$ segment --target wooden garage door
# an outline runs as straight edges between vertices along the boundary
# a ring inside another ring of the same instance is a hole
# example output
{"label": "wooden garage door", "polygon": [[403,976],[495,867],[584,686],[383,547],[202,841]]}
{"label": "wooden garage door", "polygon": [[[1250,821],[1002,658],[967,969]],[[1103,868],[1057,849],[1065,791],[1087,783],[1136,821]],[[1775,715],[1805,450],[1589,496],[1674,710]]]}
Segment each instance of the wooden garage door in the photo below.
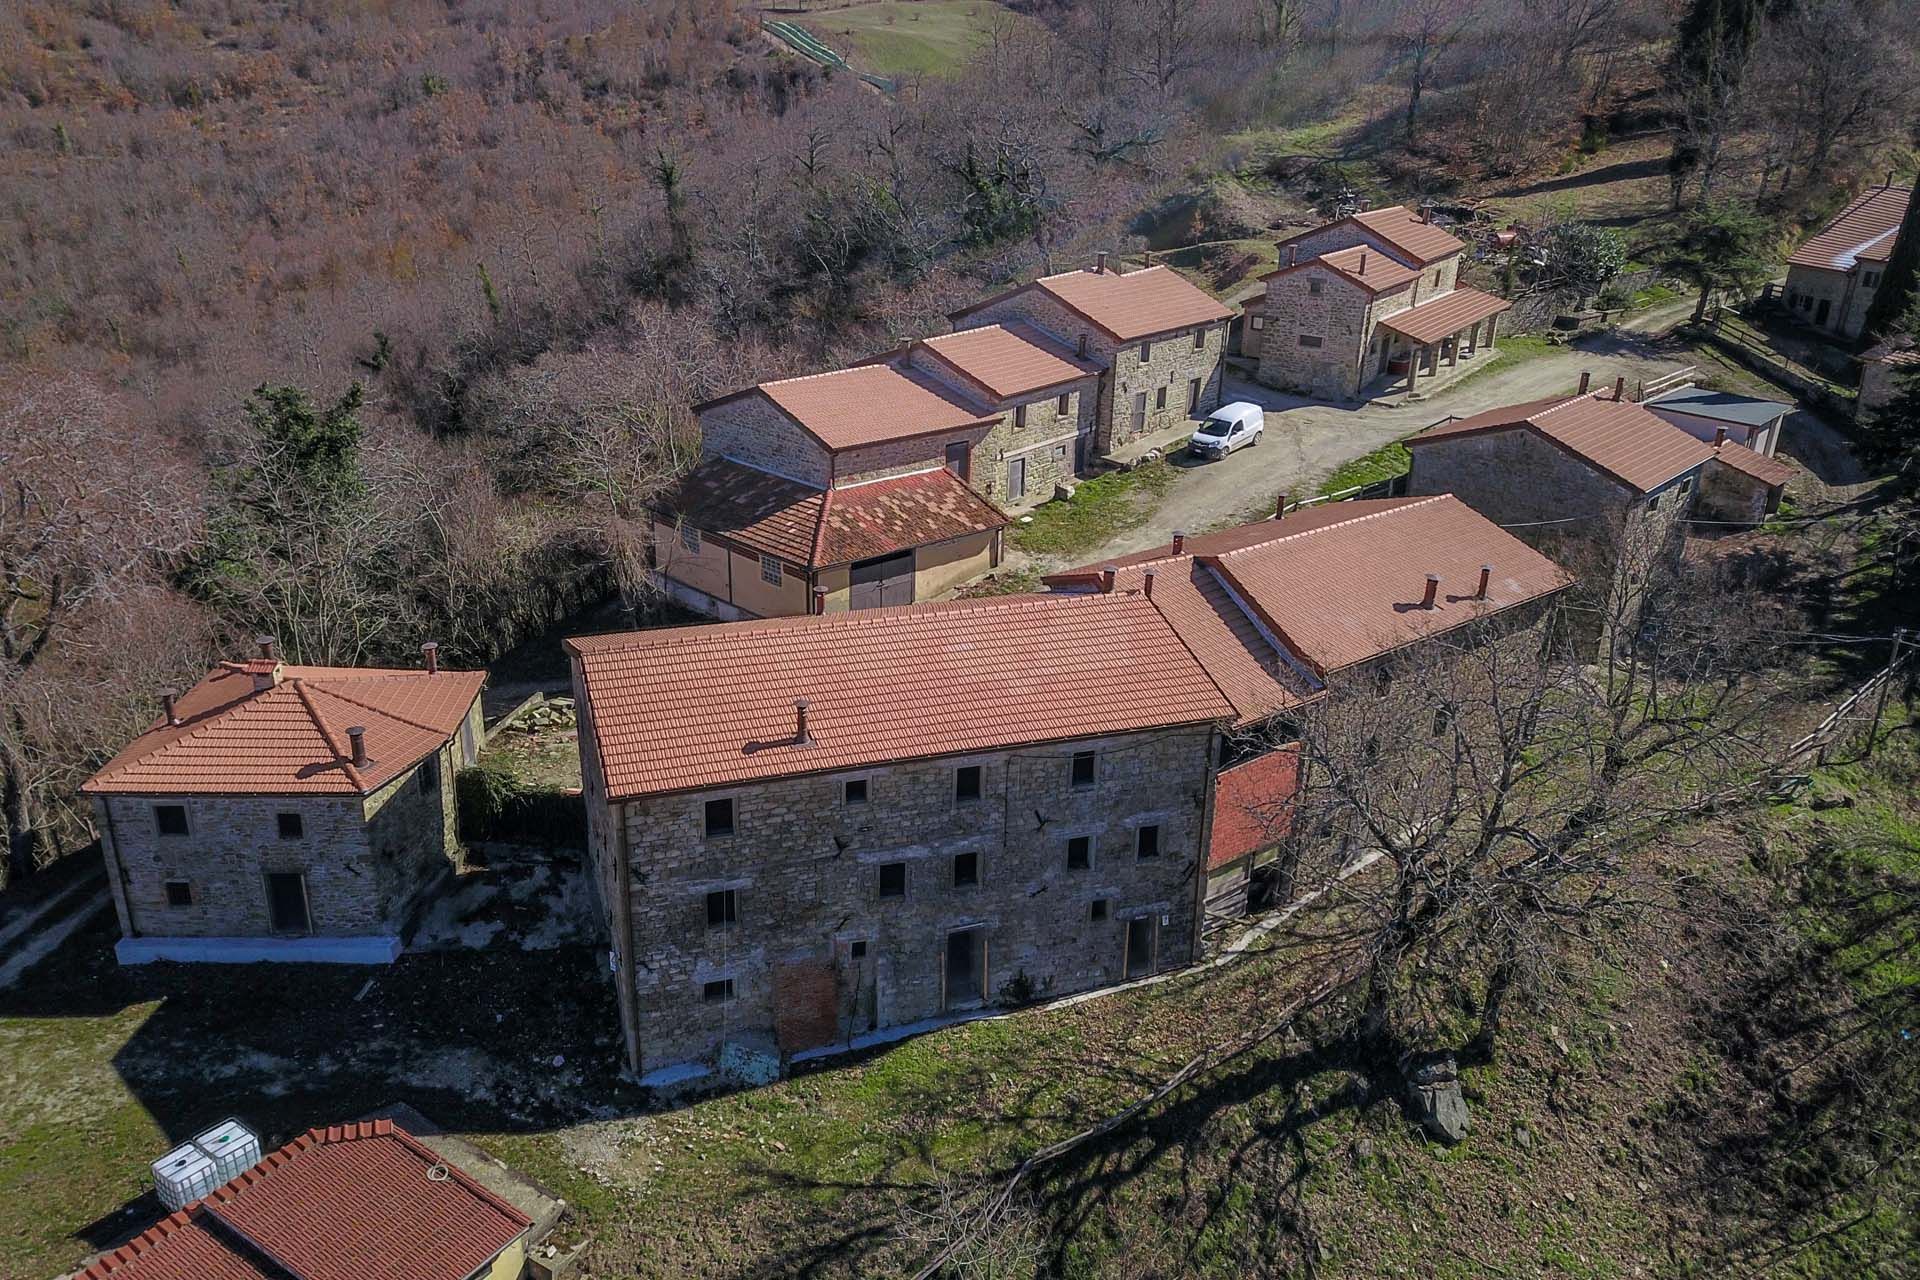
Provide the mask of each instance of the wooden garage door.
{"label": "wooden garage door", "polygon": [[913,603],[914,598],[913,583],[914,555],[911,551],[854,563],[851,568],[850,608],[860,609]]}

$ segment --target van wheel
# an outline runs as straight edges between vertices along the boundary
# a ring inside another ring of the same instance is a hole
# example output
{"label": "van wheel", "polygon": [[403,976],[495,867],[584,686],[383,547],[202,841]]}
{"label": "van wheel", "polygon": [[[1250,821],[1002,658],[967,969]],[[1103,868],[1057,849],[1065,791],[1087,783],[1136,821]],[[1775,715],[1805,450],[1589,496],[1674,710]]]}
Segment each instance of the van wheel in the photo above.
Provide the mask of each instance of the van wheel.
{"label": "van wheel", "polygon": [[1256,447],[1261,443],[1263,432],[1257,430],[1251,441],[1252,446]]}

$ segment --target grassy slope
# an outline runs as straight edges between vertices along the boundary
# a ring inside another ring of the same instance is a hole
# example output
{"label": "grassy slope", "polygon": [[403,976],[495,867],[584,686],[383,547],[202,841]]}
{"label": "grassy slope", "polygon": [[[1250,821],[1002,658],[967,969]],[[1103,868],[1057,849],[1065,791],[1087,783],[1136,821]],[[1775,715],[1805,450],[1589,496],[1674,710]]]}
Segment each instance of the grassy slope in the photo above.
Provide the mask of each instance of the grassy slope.
{"label": "grassy slope", "polygon": [[847,58],[855,68],[888,77],[953,74],[988,41],[990,21],[1011,15],[992,0],[883,0],[877,3],[814,11],[793,18]]}
{"label": "grassy slope", "polygon": [[1120,532],[1141,523],[1176,480],[1176,473],[1163,460],[1127,471],[1110,472],[1080,484],[1071,499],[1051,501],[1033,510],[1031,523],[1014,525],[1011,536],[1015,547],[1030,554],[1069,557],[1086,552]]}

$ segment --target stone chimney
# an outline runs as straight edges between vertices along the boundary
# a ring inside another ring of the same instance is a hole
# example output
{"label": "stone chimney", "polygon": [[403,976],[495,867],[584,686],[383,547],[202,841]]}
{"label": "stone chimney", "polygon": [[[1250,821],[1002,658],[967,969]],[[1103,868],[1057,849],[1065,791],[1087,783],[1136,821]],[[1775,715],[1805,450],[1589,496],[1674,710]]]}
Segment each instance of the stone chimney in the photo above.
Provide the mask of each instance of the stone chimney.
{"label": "stone chimney", "polygon": [[1439,575],[1428,573],[1426,577],[1426,584],[1422,607],[1426,609],[1434,609],[1440,580]]}
{"label": "stone chimney", "polygon": [[795,743],[799,745],[810,745],[812,741],[809,730],[809,700],[799,699],[794,702],[796,721]]}
{"label": "stone chimney", "polygon": [[1483,601],[1488,598],[1492,568],[1491,564],[1483,564],[1480,568],[1480,575],[1475,598]]}
{"label": "stone chimney", "polygon": [[365,744],[365,736],[366,730],[364,726],[351,726],[346,731],[351,745],[350,750],[352,764],[357,768],[365,767],[370,763]]}
{"label": "stone chimney", "polygon": [[912,359],[915,346],[915,339],[909,337],[900,344],[898,355],[899,362],[904,367],[908,368],[912,367]]}
{"label": "stone chimney", "polygon": [[284,664],[276,660],[257,659],[244,668],[251,674],[254,691],[259,692],[270,689],[282,683],[284,676]]}
{"label": "stone chimney", "polygon": [[1722,426],[1716,428],[1713,441],[1713,447],[1717,450],[1727,442],[1729,433],[1726,427]]}
{"label": "stone chimney", "polygon": [[1155,570],[1149,569],[1143,573],[1143,594],[1147,599],[1152,597],[1156,573]]}
{"label": "stone chimney", "polygon": [[173,689],[162,690],[161,697],[164,711],[165,723],[169,726],[179,726],[182,722],[177,710],[178,691]]}
{"label": "stone chimney", "polygon": [[1107,268],[1108,253],[1105,251],[1101,251],[1096,254],[1094,270],[1096,274],[1104,274]]}
{"label": "stone chimney", "polygon": [[1116,567],[1110,564],[1103,567],[1100,572],[1100,589],[1102,593],[1110,593],[1114,590],[1117,574]]}
{"label": "stone chimney", "polygon": [[1277,495],[1273,519],[1279,520],[1284,517],[1288,503],[1288,494],[1284,490]]}
{"label": "stone chimney", "polygon": [[1172,536],[1171,550],[1174,555],[1184,554],[1185,538],[1184,530],[1174,530]]}
{"label": "stone chimney", "polygon": [[278,659],[277,644],[275,637],[268,635],[258,635],[253,639],[258,649],[259,657],[271,661]]}
{"label": "stone chimney", "polygon": [[1613,398],[1617,402],[1624,400],[1624,392],[1625,380],[1624,376],[1619,376],[1616,379]]}
{"label": "stone chimney", "polygon": [[427,641],[421,647],[425,670],[430,675],[437,675],[439,671],[438,643],[434,641]]}
{"label": "stone chimney", "polygon": [[1590,371],[1583,370],[1580,375],[1578,389],[1578,394],[1583,395],[1588,394],[1590,388],[1591,376]]}

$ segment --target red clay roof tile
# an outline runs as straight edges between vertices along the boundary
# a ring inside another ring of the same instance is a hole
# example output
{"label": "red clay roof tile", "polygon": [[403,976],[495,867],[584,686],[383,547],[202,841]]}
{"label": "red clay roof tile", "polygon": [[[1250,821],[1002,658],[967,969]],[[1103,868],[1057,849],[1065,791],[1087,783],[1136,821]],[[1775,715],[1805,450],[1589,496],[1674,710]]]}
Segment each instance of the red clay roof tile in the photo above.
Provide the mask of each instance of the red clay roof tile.
{"label": "red clay roof tile", "polygon": [[818,566],[843,564],[1004,527],[1010,519],[943,466],[920,473],[847,486],[827,491],[811,564]]}
{"label": "red clay roof tile", "polygon": [[1492,431],[1528,428],[1644,495],[1712,459],[1713,447],[1669,423],[1638,404],[1598,393],[1558,397],[1498,408],[1429,429],[1407,441],[1416,448],[1437,440]]}
{"label": "red clay roof tile", "polygon": [[[1232,719],[1235,710],[1149,602],[1125,596],[1041,596],[947,603],[571,639],[566,643],[578,663],[608,797],[616,800],[909,760]],[[810,742],[796,742],[795,700],[809,701]]]}
{"label": "red clay roof tile", "polygon": [[753,551],[774,556],[794,565],[810,565],[827,496],[822,489],[773,475],[723,457],[709,457],[678,480],[673,488],[654,501],[655,510],[669,517],[681,517],[702,532],[737,543]]}
{"label": "red clay roof tile", "polygon": [[1379,325],[1416,343],[1435,342],[1510,308],[1512,304],[1505,299],[1470,288],[1457,288],[1443,295],[1381,319]]}
{"label": "red clay roof tile", "polygon": [[916,369],[899,367],[890,357],[842,369],[768,382],[695,406],[696,413],[745,394],[762,394],[832,452],[982,424],[993,417],[992,410]]}
{"label": "red clay roof tile", "polygon": [[982,387],[998,400],[1010,400],[1099,374],[1100,366],[1079,356],[1031,326],[1017,323],[998,325],[987,325],[926,339],[922,344],[932,355]]}
{"label": "red clay roof tile", "polygon": [[[87,793],[174,794],[366,794],[406,771],[457,733],[486,681],[485,672],[294,666],[255,662],[223,664],[178,699],[175,710],[182,723],[169,726],[162,718],[109,762],[80,788]],[[364,727],[368,765],[353,766],[347,728]],[[279,670],[279,682],[256,692],[253,666]]]}
{"label": "red clay roof tile", "polygon": [[79,1280],[309,1280],[465,1280],[528,1229],[530,1219],[388,1120],[314,1129],[121,1249],[105,1255],[80,1273]]}
{"label": "red clay roof tile", "polygon": [[1713,447],[1718,461],[1771,487],[1784,485],[1799,474],[1798,468],[1780,458],[1761,454],[1744,445],[1729,440]]}
{"label": "red clay roof tile", "polygon": [[1214,815],[1207,860],[1208,871],[1215,871],[1249,854],[1273,847],[1288,835],[1294,815],[1294,798],[1298,787],[1299,749],[1296,743],[1219,771],[1217,778]]}
{"label": "red clay roof tile", "polygon": [[1896,233],[1914,192],[1912,187],[1882,186],[1868,190],[1849,204],[1829,225],[1798,247],[1789,257],[1788,265],[1827,270],[1848,271],[1860,261],[1881,262],[1888,260]]}

